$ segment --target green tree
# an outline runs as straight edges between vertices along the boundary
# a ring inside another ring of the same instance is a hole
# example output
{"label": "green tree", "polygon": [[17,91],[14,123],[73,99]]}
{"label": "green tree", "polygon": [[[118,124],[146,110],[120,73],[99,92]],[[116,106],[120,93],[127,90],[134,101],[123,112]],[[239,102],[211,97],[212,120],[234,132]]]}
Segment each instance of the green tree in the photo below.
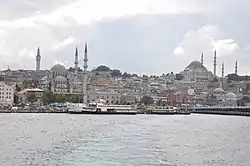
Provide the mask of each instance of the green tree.
{"label": "green tree", "polygon": [[150,96],[143,96],[141,100],[141,102],[145,104],[145,105],[149,105],[154,103],[154,101],[152,97]]}
{"label": "green tree", "polygon": [[111,75],[112,77],[116,77],[117,78],[121,77],[121,75],[122,75],[120,70],[116,69],[114,69],[113,71],[112,69]]}
{"label": "green tree", "polygon": [[70,102],[75,103],[79,103],[81,100],[80,95],[71,95],[69,99]]}
{"label": "green tree", "polygon": [[63,94],[56,94],[56,102],[62,103],[67,101],[69,99]]}
{"label": "green tree", "polygon": [[37,98],[35,94],[33,93],[29,93],[27,97],[27,101],[31,103],[32,104],[37,101]]}
{"label": "green tree", "polygon": [[138,75],[134,73],[133,75],[132,73],[132,77],[138,77]]}
{"label": "green tree", "polygon": [[15,90],[17,92],[21,91],[21,89],[19,85],[17,84],[16,83]]}
{"label": "green tree", "polygon": [[14,104],[18,104],[19,102],[19,98],[17,94],[15,92],[14,97]]}
{"label": "green tree", "polygon": [[102,65],[99,66],[95,69],[92,71],[110,71],[110,68],[106,66]]}
{"label": "green tree", "polygon": [[122,78],[127,79],[125,78],[130,78],[131,76],[131,74],[129,74],[126,72],[125,71],[122,75]]}
{"label": "green tree", "polygon": [[53,92],[51,91],[45,91],[42,98],[44,104],[48,104],[52,103],[56,101],[56,98]]}

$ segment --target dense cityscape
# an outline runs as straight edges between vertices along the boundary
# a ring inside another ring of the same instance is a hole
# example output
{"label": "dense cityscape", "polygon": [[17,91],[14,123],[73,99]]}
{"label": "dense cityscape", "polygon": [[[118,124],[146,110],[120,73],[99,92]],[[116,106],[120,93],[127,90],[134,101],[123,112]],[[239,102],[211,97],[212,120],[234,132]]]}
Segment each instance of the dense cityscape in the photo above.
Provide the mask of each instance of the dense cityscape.
{"label": "dense cityscape", "polygon": [[207,70],[204,62],[202,53],[200,61],[195,60],[189,64],[179,73],[174,74],[173,72],[163,74],[159,76],[151,75],[152,76],[144,75],[140,76],[136,74],[123,73],[117,69],[112,69],[107,66],[101,65],[90,71],[87,70],[88,65],[87,50],[87,44],[85,44],[84,69],[80,68],[78,50],[76,47],[75,54],[72,52],[72,61],[74,61],[75,66],[66,69],[63,65],[59,64],[52,66],[50,70],[41,70],[40,67],[42,56],[40,52],[40,48],[37,48],[36,63],[36,70],[14,70],[8,69],[0,72],[0,103],[1,107],[24,106],[30,105],[35,106],[39,106],[54,103],[62,103],[67,102],[80,103],[78,102],[89,103],[101,99],[105,100],[106,104],[113,104],[132,105],[141,103],[150,105],[154,104],[163,106],[168,105],[176,106],[191,105],[195,105],[238,106],[248,105],[249,101],[249,94],[250,86],[248,76],[238,76],[238,66],[237,61],[231,75],[224,76],[224,64],[217,66],[217,58],[216,51],[213,52],[214,60],[213,64],[214,68],[213,72]]}

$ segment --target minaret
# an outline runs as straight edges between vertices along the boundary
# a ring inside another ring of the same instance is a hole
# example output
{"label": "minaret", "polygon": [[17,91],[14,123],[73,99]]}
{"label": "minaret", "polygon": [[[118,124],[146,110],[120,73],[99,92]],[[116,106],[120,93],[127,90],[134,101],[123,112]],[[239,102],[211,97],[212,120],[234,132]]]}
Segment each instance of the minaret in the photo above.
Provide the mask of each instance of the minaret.
{"label": "minaret", "polygon": [[77,76],[78,68],[78,48],[76,46],[75,57],[75,63],[74,61],[75,67],[75,73]]}
{"label": "minaret", "polygon": [[216,64],[217,66],[216,61],[217,60],[216,49],[214,52],[214,65],[213,63],[214,69],[214,73],[213,73],[215,77],[216,75]]}
{"label": "minaret", "polygon": [[39,71],[40,69],[40,64],[41,58],[39,45],[37,49],[36,62],[36,71]]}
{"label": "minaret", "polygon": [[204,56],[203,58],[203,52],[201,55],[201,63],[203,66],[203,60]]}
{"label": "minaret", "polygon": [[238,72],[238,65],[236,60],[235,67],[235,73],[237,76]]}
{"label": "minaret", "polygon": [[87,53],[88,49],[87,51],[87,43],[85,43],[84,58],[84,64],[83,69],[84,67],[83,76],[83,103],[86,104],[87,104],[87,83],[88,85],[87,76],[87,69],[88,67],[87,62],[88,62]]}
{"label": "minaret", "polygon": [[222,64],[222,76],[221,76],[223,80],[224,76],[224,61]]}
{"label": "minaret", "polygon": [[223,88],[224,76],[224,61],[222,64],[221,73],[220,84],[220,88],[224,89]]}

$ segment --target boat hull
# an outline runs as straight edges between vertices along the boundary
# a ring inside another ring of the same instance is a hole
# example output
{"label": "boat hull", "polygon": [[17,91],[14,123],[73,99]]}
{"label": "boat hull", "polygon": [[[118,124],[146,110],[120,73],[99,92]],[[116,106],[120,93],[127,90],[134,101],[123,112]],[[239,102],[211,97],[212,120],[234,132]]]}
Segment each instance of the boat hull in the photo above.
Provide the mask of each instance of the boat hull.
{"label": "boat hull", "polygon": [[160,112],[154,111],[156,112],[150,112],[146,114],[150,114],[161,115],[175,115],[177,113],[175,112]]}
{"label": "boat hull", "polygon": [[83,111],[79,112],[68,112],[71,114],[90,114],[93,115],[91,114],[98,115],[135,115],[138,113],[136,112],[103,112],[89,111]]}

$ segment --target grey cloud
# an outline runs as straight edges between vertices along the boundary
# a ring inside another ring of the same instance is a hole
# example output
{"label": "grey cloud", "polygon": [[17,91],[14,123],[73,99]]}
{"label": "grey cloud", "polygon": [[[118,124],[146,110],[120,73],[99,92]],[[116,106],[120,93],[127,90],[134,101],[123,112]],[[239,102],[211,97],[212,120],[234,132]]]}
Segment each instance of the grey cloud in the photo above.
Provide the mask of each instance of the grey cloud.
{"label": "grey cloud", "polygon": [[74,2],[76,0],[34,0],[36,1],[30,0],[0,0],[1,5],[0,6],[0,19],[6,20],[10,20],[17,19],[22,17],[26,17],[33,16],[39,13],[39,14],[43,13],[50,12],[61,6]]}
{"label": "grey cloud", "polygon": [[[153,73],[160,74],[164,72],[178,72],[184,69],[186,65],[193,60],[199,60],[201,51],[205,51],[211,47],[202,49],[202,43],[193,43],[198,46],[190,50],[189,54],[184,57],[178,57],[173,54],[173,50],[183,41],[186,34],[191,30],[196,31],[206,25],[217,25],[227,35],[220,35],[214,36],[220,39],[221,37],[232,39],[239,44],[239,50],[233,55],[228,56],[225,60],[226,69],[229,73],[235,62],[235,59],[238,59],[240,65],[239,72],[245,72],[249,70],[248,65],[250,50],[245,49],[250,42],[250,32],[249,34],[250,24],[249,20],[250,14],[246,9],[247,1],[243,3],[231,3],[225,4],[226,1],[221,1],[220,5],[215,8],[212,13],[181,15],[142,15],[113,20],[107,20],[88,25],[79,25],[73,18],[69,17],[64,19],[68,24],[64,26],[53,26],[46,23],[46,21],[36,21],[37,26],[17,30],[9,31],[7,38],[9,38],[9,45],[13,44],[14,39],[18,39],[20,45],[11,47],[14,49],[26,48],[34,52],[34,57],[29,59],[21,59],[29,63],[29,66],[34,68],[35,52],[37,45],[40,44],[42,56],[42,68],[50,68],[56,60],[65,61],[69,62],[66,67],[73,66],[75,46],[79,46],[80,56],[83,56],[83,49],[85,41],[88,41],[89,47],[89,66],[92,68],[100,64],[105,64],[115,68],[119,68],[123,71],[143,73]],[[72,37],[77,40],[60,50],[50,50],[55,43],[61,42],[68,37]],[[207,51],[205,55],[205,61],[209,68],[212,64],[213,55]],[[55,3],[54,7],[48,8],[49,11],[58,6]],[[36,10],[33,8],[28,13]],[[238,9],[232,7],[237,5]],[[218,60],[222,61],[223,56]],[[18,65],[16,62],[12,65]]]}

